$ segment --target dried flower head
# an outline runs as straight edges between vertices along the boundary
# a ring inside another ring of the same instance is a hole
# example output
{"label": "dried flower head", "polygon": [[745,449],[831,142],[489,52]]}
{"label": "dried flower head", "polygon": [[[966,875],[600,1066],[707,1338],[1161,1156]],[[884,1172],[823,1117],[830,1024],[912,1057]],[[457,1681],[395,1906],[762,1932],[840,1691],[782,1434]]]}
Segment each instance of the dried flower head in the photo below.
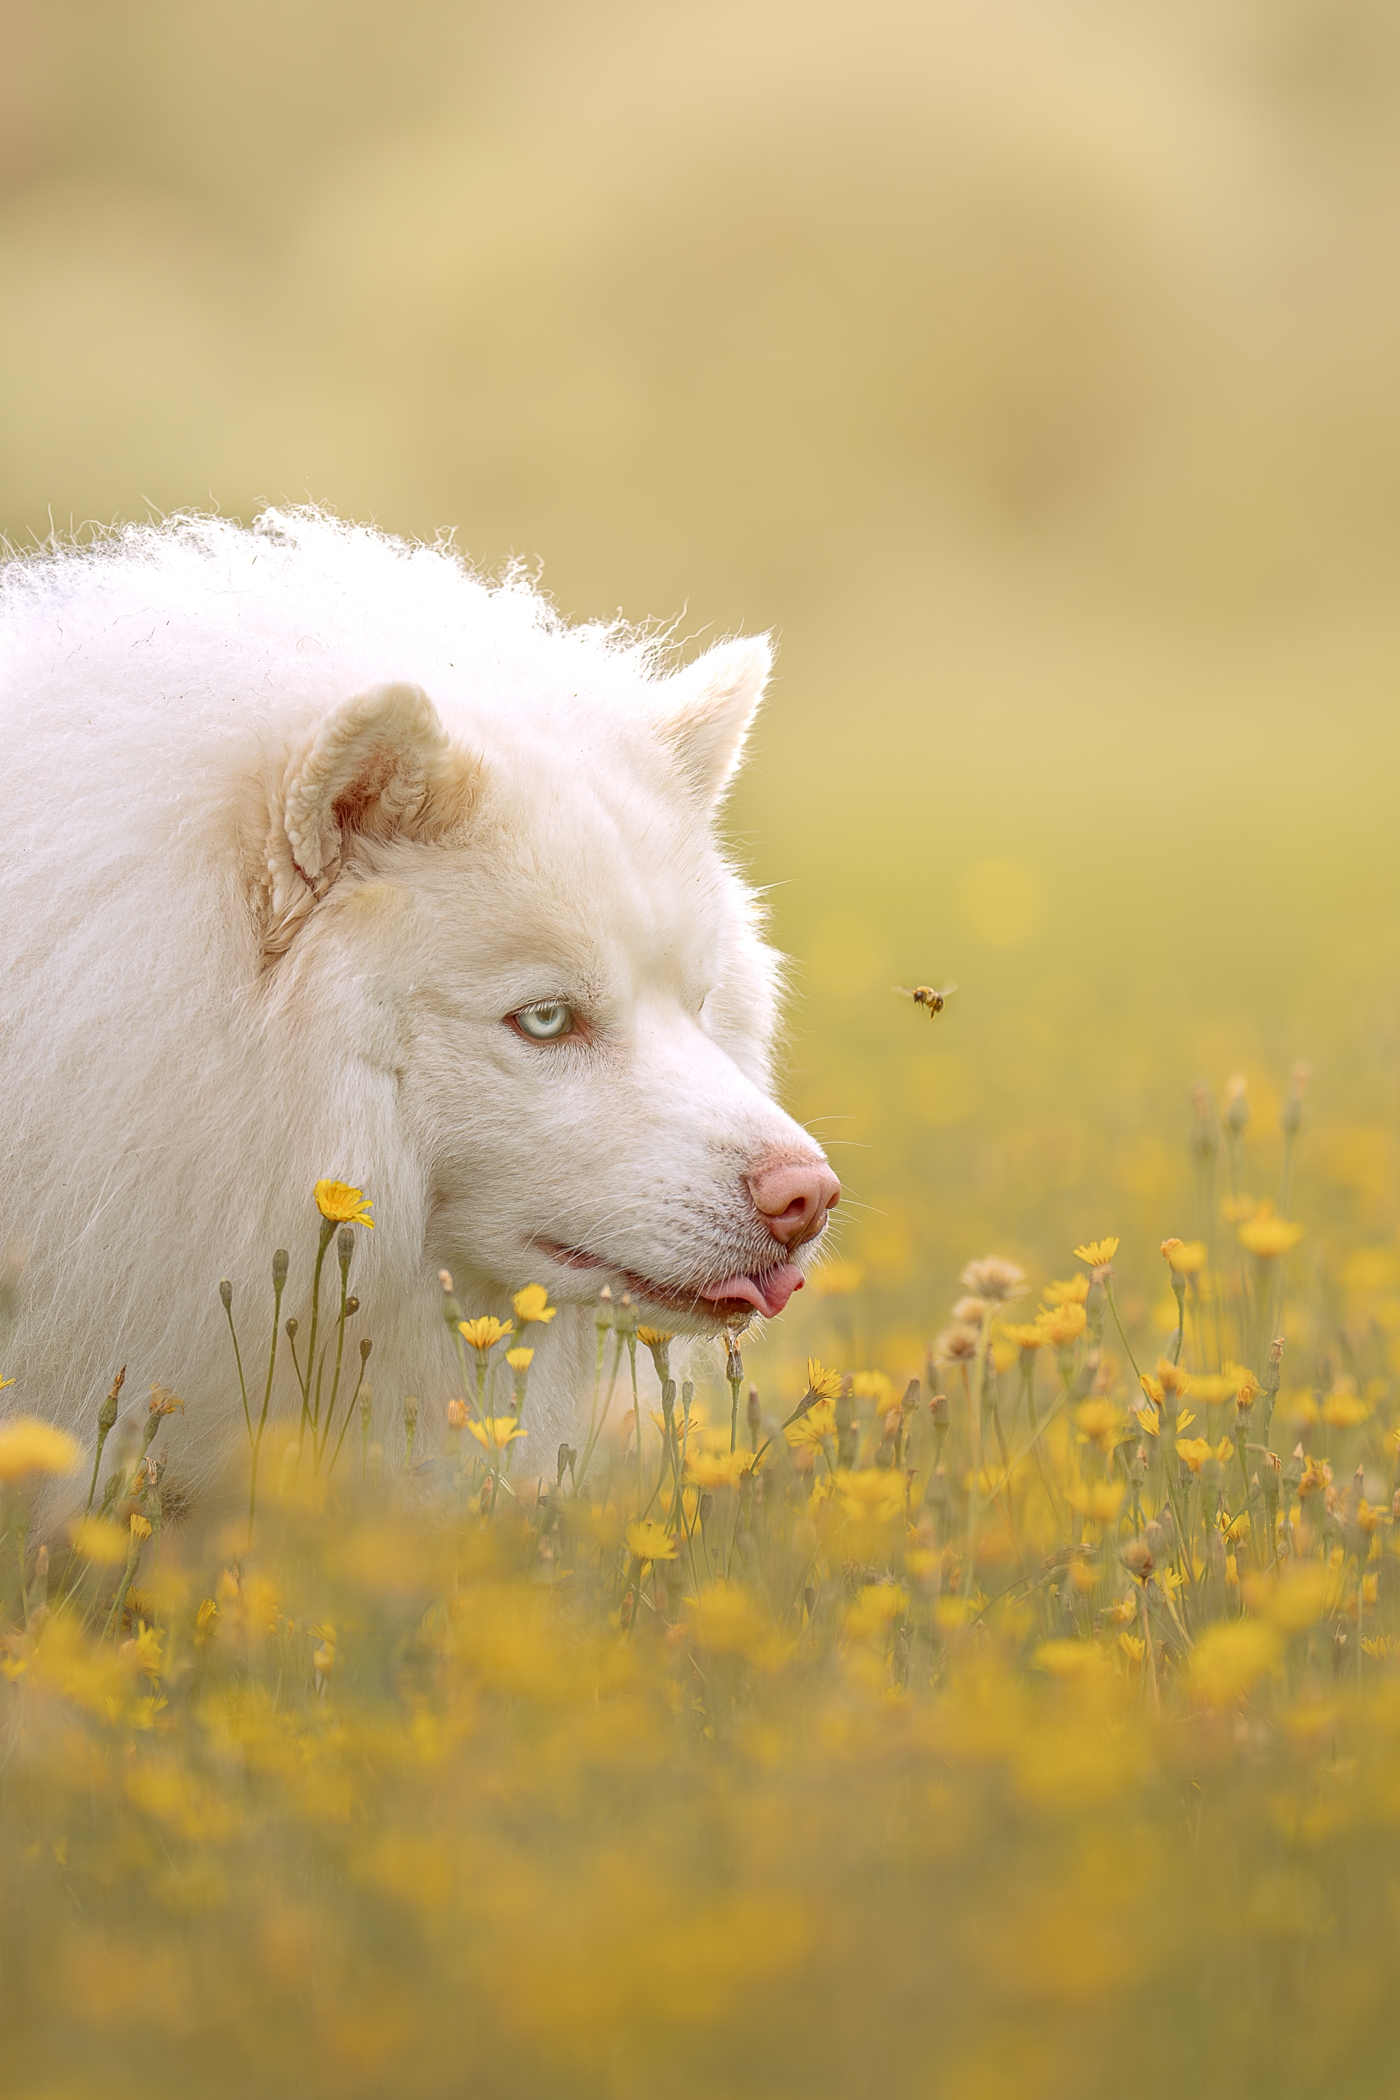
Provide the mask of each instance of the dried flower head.
{"label": "dried flower head", "polygon": [[979,1329],[960,1323],[949,1326],[938,1335],[932,1345],[932,1354],[935,1361],[945,1363],[969,1362],[976,1358],[980,1341]]}
{"label": "dried flower head", "polygon": [[316,1182],[314,1192],[315,1204],[325,1220],[338,1224],[359,1224],[373,1230],[373,1221],[368,1214],[373,1202],[366,1198],[360,1189],[339,1181],[323,1179]]}
{"label": "dried flower head", "polygon": [[458,1432],[468,1424],[468,1412],[465,1402],[460,1398],[454,1398],[448,1403],[446,1414],[448,1428]]}
{"label": "dried flower head", "polygon": [[993,1309],[994,1301],[980,1297],[966,1296],[956,1301],[952,1307],[953,1318],[956,1323],[980,1328],[987,1314]]}
{"label": "dried flower head", "polygon": [[1119,1555],[1123,1565],[1132,1577],[1142,1583],[1146,1582],[1154,1567],[1154,1557],[1145,1539],[1135,1538],[1126,1542]]}
{"label": "dried flower head", "polygon": [[989,1256],[969,1263],[962,1271],[959,1280],[964,1290],[973,1296],[993,1304],[1011,1302],[1025,1295],[1028,1287],[1026,1273],[1015,1263],[997,1256]]}

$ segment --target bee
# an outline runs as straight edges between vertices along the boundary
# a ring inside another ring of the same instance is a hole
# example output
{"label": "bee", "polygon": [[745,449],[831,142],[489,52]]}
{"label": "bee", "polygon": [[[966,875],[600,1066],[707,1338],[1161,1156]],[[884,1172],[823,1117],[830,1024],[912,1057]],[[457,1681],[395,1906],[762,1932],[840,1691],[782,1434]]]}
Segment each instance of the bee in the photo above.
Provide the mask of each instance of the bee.
{"label": "bee", "polygon": [[951,983],[937,989],[924,984],[915,988],[898,987],[892,988],[900,995],[912,998],[916,1005],[924,1007],[932,1019],[942,1012],[947,999],[958,990],[957,984]]}

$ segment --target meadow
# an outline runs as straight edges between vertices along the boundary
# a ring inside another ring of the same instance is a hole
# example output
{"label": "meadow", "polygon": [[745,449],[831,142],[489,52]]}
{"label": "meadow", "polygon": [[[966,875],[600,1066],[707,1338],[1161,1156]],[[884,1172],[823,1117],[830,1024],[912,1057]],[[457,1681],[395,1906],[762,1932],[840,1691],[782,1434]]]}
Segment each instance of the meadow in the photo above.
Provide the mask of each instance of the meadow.
{"label": "meadow", "polygon": [[[309,1339],[311,1268],[324,1241],[321,1337],[340,1338],[342,1220],[307,1206],[288,1272],[232,1280],[251,1448],[224,1496],[183,1509],[180,1395],[90,1395],[97,1474],[45,1426],[53,1397],[17,1381],[0,1396],[0,2053],[6,2097],[567,2095],[595,2100],[1096,2100],[1395,2088],[1400,1720],[1395,1492],[1400,1409],[1400,741],[1396,547],[1400,20],[1378,0],[1025,0],[667,6],[652,0],[340,0],[202,7],[17,0],[0,15],[0,253],[18,322],[1,340],[0,527],[13,545],[147,510],[311,500],[425,539],[449,526],[488,573],[525,558],[569,618],[656,618],[688,652],[721,633],[773,631],[779,673],[725,821],[793,968],[780,1091],[827,1147],[846,1187],[825,1271],[767,1331],[691,1352],[600,1306],[598,1376],[571,1459],[531,1438],[527,1319],[461,1334],[461,1389],[409,1396],[357,1381],[372,1295],[299,1409],[285,1347],[266,1424],[261,1400],[275,1296]],[[933,1024],[893,986],[960,984]]]}
{"label": "meadow", "polygon": [[[599,1300],[597,1376],[577,1444],[537,1455],[529,1441],[530,1348],[554,1316],[543,1289],[520,1292],[509,1324],[443,1297],[462,1367],[460,1392],[414,1399],[370,1392],[351,1285],[362,1192],[317,1185],[319,1339],[305,1328],[310,1282],[279,1256],[262,1294],[227,1292],[244,1372],[249,1502],[180,1509],[178,1396],[111,1393],[93,1412],[99,1450],[84,1513],[59,1530],[27,1522],[35,1491],[80,1463],[76,1445],[32,1416],[0,1426],[3,1489],[3,1997],[8,2090],[29,2100],[123,2093],[1012,2095],[1333,2090],[1337,2079],[1390,2080],[1400,1825],[1400,1584],[1393,1519],[1400,1458],[1400,1261],[1391,1245],[1312,1249],[1289,1195],[1309,1142],[1305,1069],[1284,1087],[1277,1183],[1261,1195],[1244,1086],[1198,1095],[1188,1154],[1199,1207],[1159,1244],[1101,1235],[1034,1276],[995,1253],[966,1264],[917,1370],[864,1346],[859,1268],[836,1259],[819,1275],[808,1331],[821,1348],[790,1376],[742,1333],[694,1348],[644,1326],[627,1301]],[[263,1410],[272,1305],[302,1305],[298,1412]]]}

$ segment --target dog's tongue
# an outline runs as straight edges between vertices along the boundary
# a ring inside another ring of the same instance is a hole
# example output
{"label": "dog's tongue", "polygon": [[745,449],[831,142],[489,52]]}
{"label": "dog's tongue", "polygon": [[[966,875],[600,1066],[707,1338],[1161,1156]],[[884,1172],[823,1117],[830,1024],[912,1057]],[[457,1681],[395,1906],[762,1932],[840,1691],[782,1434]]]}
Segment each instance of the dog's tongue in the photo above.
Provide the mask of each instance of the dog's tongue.
{"label": "dog's tongue", "polygon": [[790,1262],[767,1270],[756,1276],[734,1275],[699,1294],[706,1301],[738,1300],[749,1304],[767,1317],[774,1317],[781,1312],[794,1292],[802,1288],[805,1280],[800,1270]]}

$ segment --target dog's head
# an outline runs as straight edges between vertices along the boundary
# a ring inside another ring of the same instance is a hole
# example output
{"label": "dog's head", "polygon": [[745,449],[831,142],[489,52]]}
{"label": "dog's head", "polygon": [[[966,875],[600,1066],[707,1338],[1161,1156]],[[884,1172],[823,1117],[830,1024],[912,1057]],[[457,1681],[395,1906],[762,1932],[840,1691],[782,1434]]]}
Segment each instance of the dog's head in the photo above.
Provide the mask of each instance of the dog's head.
{"label": "dog's head", "polygon": [[776,1016],[777,959],[758,934],[754,899],[719,850],[713,818],[738,762],[771,665],[766,641],[724,643],[676,675],[640,680],[615,708],[558,690],[509,709],[441,708],[415,684],[379,686],[333,710],[269,781],[259,889],[264,944],[279,976],[316,975],[318,1000],[336,1005],[355,1054],[393,1080],[396,1114],[427,1196],[426,1265],[506,1288],[541,1280],[562,1300],[591,1300],[605,1283],[665,1313],[668,1326],[707,1327],[743,1311],[779,1312],[840,1191],[819,1147],[771,1098],[769,1057]]}

